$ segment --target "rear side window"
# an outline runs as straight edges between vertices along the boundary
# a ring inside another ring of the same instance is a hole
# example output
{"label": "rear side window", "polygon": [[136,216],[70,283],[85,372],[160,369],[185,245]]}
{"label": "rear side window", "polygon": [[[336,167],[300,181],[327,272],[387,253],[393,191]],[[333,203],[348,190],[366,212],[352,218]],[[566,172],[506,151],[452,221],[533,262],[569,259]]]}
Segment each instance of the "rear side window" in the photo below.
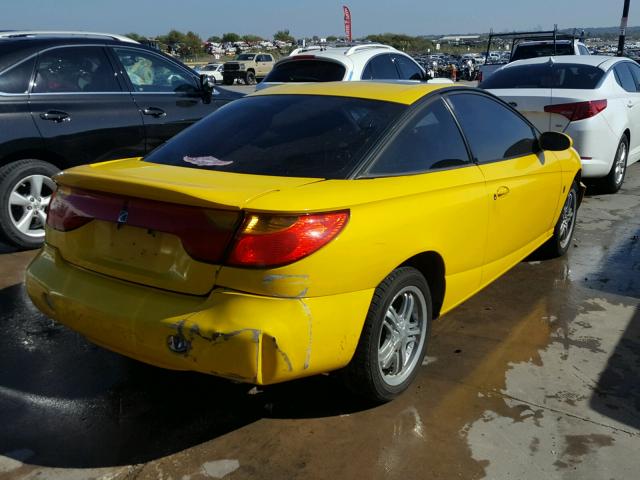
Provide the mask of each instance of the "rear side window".
{"label": "rear side window", "polygon": [[391,79],[399,79],[398,72],[392,60],[391,54],[382,54],[371,59],[365,68],[362,75],[362,80]]}
{"label": "rear side window", "polygon": [[399,55],[395,55],[394,60],[396,65],[399,70],[400,76],[401,79],[410,80],[423,80],[423,73],[419,66],[414,62],[406,57]]}
{"label": "rear side window", "polygon": [[487,89],[545,88],[570,89],[594,89],[603,77],[605,72],[599,68],[590,65],[555,63],[534,64],[502,67],[486,80],[480,84],[480,88]]}
{"label": "rear side window", "polygon": [[340,81],[343,79],[346,71],[344,66],[338,63],[315,59],[317,60],[298,60],[285,62],[276,66],[264,81],[271,82],[317,82]]}
{"label": "rear side window", "polygon": [[522,60],[525,59],[558,55],[574,55],[575,53],[573,45],[569,43],[556,43],[555,48],[553,43],[547,43],[549,44],[518,45],[510,61]]}
{"label": "rear side window", "polygon": [[479,163],[485,163],[527,155],[533,153],[536,140],[532,127],[515,113],[495,100],[479,94],[457,94],[449,96],[449,100],[468,140],[472,151]]}
{"label": "rear side window", "polygon": [[615,76],[618,83],[622,88],[628,92],[636,92],[636,82],[631,71],[626,63],[621,63],[614,67]]}
{"label": "rear side window", "polygon": [[23,94],[28,91],[29,85],[35,62],[35,57],[9,68],[0,73],[0,93],[17,94]]}
{"label": "rear side window", "polygon": [[440,99],[428,106],[405,126],[387,147],[368,173],[375,175],[398,175],[423,172],[430,170],[463,166],[470,162],[464,141],[458,128],[450,112]]}
{"label": "rear side window", "polygon": [[119,92],[120,88],[117,82],[111,65],[103,48],[99,47],[67,47],[53,49],[40,54],[33,91],[35,93],[63,93],[75,92],[79,93],[94,92]]}
{"label": "rear side window", "polygon": [[228,104],[181,133],[146,157],[147,162],[211,170],[263,175],[322,178],[346,179],[352,170],[357,167],[369,150],[406,109],[405,105],[379,101],[342,97],[303,95],[263,95],[240,99]]}

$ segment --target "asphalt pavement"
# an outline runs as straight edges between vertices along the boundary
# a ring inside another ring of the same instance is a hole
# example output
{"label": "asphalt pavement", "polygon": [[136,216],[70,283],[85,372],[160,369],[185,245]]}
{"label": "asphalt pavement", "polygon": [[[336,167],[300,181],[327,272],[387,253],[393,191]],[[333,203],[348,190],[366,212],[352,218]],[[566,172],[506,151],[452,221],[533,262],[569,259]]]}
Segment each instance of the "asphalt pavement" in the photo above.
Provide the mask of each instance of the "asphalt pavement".
{"label": "asphalt pavement", "polygon": [[549,261],[528,258],[480,293],[435,323],[425,365],[411,388],[397,400],[376,408],[352,398],[332,376],[321,376],[265,388],[255,388],[198,374],[174,372],[148,366],[102,349],[39,313],[27,299],[22,281],[24,269],[34,252],[18,252],[0,245],[0,478],[5,479],[126,479],[345,479],[637,479],[640,437],[640,163],[630,167],[623,190],[614,196],[590,192],[582,205],[574,241],[566,257]]}

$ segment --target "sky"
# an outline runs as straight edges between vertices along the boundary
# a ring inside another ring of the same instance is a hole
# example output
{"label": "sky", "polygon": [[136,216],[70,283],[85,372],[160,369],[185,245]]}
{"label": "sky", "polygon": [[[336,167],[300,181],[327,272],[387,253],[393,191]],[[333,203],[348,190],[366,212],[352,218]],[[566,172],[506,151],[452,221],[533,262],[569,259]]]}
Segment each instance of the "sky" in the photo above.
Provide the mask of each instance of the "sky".
{"label": "sky", "polygon": [[[228,32],[243,34],[256,34],[269,39],[277,30],[288,29],[294,37],[339,35],[343,34],[342,4],[346,3],[350,7],[353,19],[353,38],[370,34],[390,32],[414,35],[437,35],[451,33],[482,33],[490,30],[499,31],[538,29],[552,29],[555,22],[562,28],[610,27],[619,25],[624,0],[462,0],[444,1],[422,0],[234,0],[0,0],[0,30],[15,29],[47,29],[82,30],[115,33],[135,32],[147,36],[162,34],[173,28],[184,31],[193,30],[204,38]],[[628,25],[640,25],[640,0],[632,0]]]}

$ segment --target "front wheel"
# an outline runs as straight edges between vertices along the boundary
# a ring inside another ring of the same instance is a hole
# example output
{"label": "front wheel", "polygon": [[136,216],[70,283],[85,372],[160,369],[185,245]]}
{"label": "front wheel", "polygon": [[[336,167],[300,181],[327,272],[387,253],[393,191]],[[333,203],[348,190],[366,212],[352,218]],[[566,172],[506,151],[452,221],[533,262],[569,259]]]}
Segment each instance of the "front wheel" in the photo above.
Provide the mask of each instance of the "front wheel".
{"label": "front wheel", "polygon": [[569,248],[575,228],[577,217],[579,193],[578,181],[574,181],[565,200],[560,216],[555,226],[553,235],[541,248],[543,255],[548,258],[555,258],[565,255]]}
{"label": "front wheel", "polygon": [[9,243],[18,247],[27,249],[40,247],[44,239],[47,207],[55,190],[55,182],[50,178],[60,170],[50,163],[33,159],[25,159],[10,163],[0,168],[0,237]]}
{"label": "front wheel", "polygon": [[356,352],[352,360],[345,370],[344,377],[348,388],[358,395],[374,402],[385,402],[391,400],[407,389],[418,373],[425,354],[432,316],[432,303],[429,287],[423,275],[413,267],[402,267],[395,270],[380,283],[374,293]]}
{"label": "front wheel", "polygon": [[252,71],[248,71],[245,76],[245,83],[248,85],[255,85],[256,83],[256,77],[254,72]]}

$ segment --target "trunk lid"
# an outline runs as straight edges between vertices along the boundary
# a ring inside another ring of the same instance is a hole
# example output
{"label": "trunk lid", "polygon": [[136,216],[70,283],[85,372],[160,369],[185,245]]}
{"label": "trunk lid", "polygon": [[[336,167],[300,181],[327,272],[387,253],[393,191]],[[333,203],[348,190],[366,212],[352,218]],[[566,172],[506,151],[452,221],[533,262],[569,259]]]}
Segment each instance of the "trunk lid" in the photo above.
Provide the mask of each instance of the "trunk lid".
{"label": "trunk lid", "polygon": [[496,95],[516,109],[522,114],[541,132],[549,131],[552,127],[552,114],[545,112],[544,107],[551,104],[553,99],[553,93],[551,88],[520,89],[496,89],[488,91]]}
{"label": "trunk lid", "polygon": [[[72,168],[55,178],[60,186],[58,197],[51,207],[47,229],[47,243],[57,248],[65,260],[79,267],[120,279],[187,294],[204,295],[214,287],[219,264],[242,218],[242,210],[248,202],[275,191],[290,189],[318,181],[318,179],[275,177],[239,174],[153,164],[133,159]],[[72,228],[61,232],[60,216],[65,216]]]}

